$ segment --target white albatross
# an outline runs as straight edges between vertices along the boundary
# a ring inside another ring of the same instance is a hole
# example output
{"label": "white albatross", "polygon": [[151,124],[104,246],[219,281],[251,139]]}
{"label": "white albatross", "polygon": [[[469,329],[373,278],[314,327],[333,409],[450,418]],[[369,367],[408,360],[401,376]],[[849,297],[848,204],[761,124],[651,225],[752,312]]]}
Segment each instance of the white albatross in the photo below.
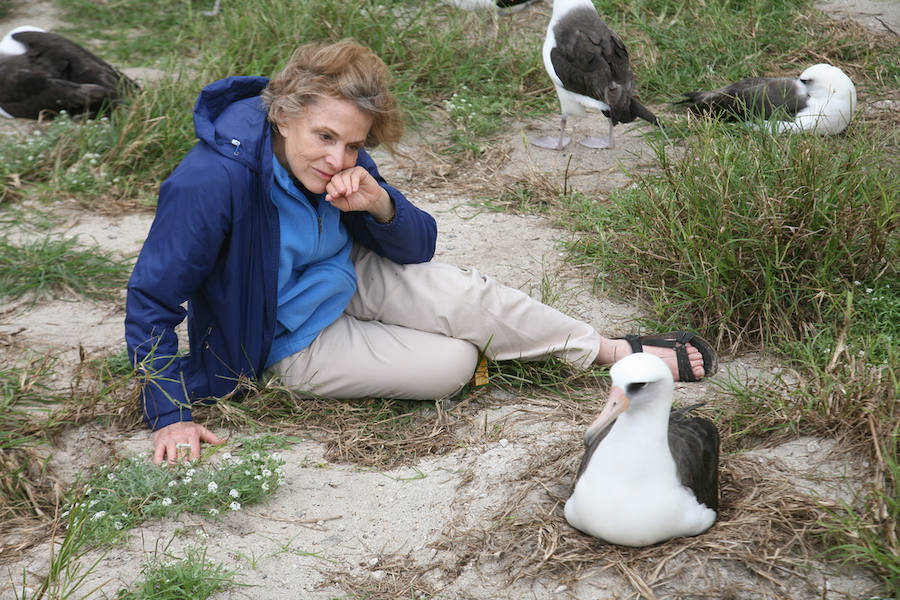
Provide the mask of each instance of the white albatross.
{"label": "white albatross", "polygon": [[552,14],[544,41],[542,55],[545,68],[555,87],[561,107],[561,126],[559,137],[544,136],[531,141],[538,147],[561,150],[571,141],[564,135],[568,115],[583,116],[586,108],[602,112],[609,120],[608,136],[603,137],[589,137],[579,142],[583,145],[592,148],[614,148],[613,127],[619,123],[629,123],[639,117],[653,124],[658,122],[656,116],[633,96],[634,78],[627,51],[620,37],[608,27],[597,12],[591,0],[554,0]]}
{"label": "white albatross", "polygon": [[758,77],[746,78],[713,91],[701,91],[685,93],[685,99],[677,103],[685,105],[695,114],[708,114],[728,121],[745,121],[753,123],[774,118],[772,125],[776,133],[808,131],[821,134],[832,135],[842,132],[848,125],[856,108],[857,100],[855,85],[840,68],[821,62],[803,71],[798,78],[782,77]]}
{"label": "white albatross", "polygon": [[0,117],[38,119],[44,114],[52,115],[64,110],[72,114],[87,113],[93,116],[106,104],[115,105],[125,94],[138,90],[137,85],[113,67],[84,48],[66,38],[33,26],[22,26],[11,30],[0,42]]}
{"label": "white albatross", "polygon": [[609,399],[600,415],[585,433],[585,452],[572,494],[565,505],[565,518],[575,529],[610,543],[637,547],[651,545],[676,537],[697,535],[709,529],[717,519],[719,437],[714,424],[707,419],[686,416],[687,410],[672,410],[674,384],[671,372],[662,359],[648,353],[634,353],[618,361],[611,369],[612,387]]}

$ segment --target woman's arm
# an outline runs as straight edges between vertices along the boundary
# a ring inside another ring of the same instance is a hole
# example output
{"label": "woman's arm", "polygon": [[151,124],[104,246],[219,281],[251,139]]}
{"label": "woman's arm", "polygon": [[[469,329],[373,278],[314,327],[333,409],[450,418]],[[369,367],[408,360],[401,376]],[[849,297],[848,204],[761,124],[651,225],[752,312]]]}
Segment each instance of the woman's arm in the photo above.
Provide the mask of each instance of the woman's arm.
{"label": "woman's arm", "polygon": [[191,421],[190,402],[184,387],[175,328],[185,319],[186,311],[182,306],[197,290],[215,265],[219,252],[230,232],[231,208],[227,174],[201,150],[195,148],[161,186],[156,215],[129,281],[126,302],[125,334],[131,361],[143,376],[141,400],[145,420],[153,431],[177,422]]}

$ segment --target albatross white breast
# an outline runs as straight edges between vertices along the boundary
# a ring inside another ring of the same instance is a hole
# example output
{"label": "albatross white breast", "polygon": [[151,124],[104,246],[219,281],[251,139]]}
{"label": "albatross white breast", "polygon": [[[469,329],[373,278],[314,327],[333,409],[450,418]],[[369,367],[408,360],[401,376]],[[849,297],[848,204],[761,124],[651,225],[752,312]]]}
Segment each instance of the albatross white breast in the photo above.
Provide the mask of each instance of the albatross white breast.
{"label": "albatross white breast", "polygon": [[622,41],[599,16],[591,0],[554,0],[552,15],[547,31],[542,53],[544,65],[555,87],[561,106],[561,128],[559,137],[546,136],[532,140],[533,144],[544,148],[561,150],[571,141],[564,135],[568,115],[582,116],[586,109],[601,111],[609,120],[609,131],[607,137],[590,137],[579,142],[590,148],[610,148],[614,147],[613,128],[618,123],[629,123],[640,117],[656,125],[658,119],[633,96],[634,80],[627,51]]}
{"label": "albatross white breast", "polygon": [[773,124],[776,132],[795,131],[806,131],[831,135],[839,133],[847,127],[855,110],[857,100],[855,86],[847,75],[840,69],[831,65],[820,63],[807,68],[798,78],[782,77],[756,77],[743,79],[716,90],[685,93],[685,99],[679,102],[696,114],[709,114],[723,119],[756,122],[774,117],[778,119]]}
{"label": "albatross white breast", "polygon": [[12,30],[0,42],[0,115],[7,117],[38,119],[44,110],[53,114],[65,110],[73,114],[84,113],[94,115],[104,103],[116,103],[124,94],[136,91],[137,85],[107,63],[84,48],[63,37],[32,26],[23,26]]}
{"label": "albatross white breast", "polygon": [[703,418],[686,416],[687,410],[672,410],[674,384],[671,372],[662,359],[647,353],[634,353],[618,361],[611,369],[612,387],[609,399],[600,415],[585,433],[585,452],[572,494],[565,505],[565,518],[576,529],[610,543],[631,546],[646,546],[676,537],[697,535],[709,529],[717,519],[719,436],[713,423]]}

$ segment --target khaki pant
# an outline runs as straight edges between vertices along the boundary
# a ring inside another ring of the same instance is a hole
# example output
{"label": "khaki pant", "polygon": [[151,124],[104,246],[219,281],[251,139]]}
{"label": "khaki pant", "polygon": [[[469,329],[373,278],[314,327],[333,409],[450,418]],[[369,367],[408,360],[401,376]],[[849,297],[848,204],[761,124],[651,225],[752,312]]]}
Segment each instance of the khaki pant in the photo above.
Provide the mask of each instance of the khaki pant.
{"label": "khaki pant", "polygon": [[481,350],[494,360],[538,360],[554,356],[586,369],[599,352],[601,337],[590,325],[574,319],[535,300],[523,292],[501,284],[472,270],[439,263],[399,265],[357,245],[352,254],[359,287],[342,316],[321,332],[309,347],[272,365],[271,370],[287,386],[298,391],[333,398],[384,397],[406,399],[439,399],[456,393],[471,379]]}

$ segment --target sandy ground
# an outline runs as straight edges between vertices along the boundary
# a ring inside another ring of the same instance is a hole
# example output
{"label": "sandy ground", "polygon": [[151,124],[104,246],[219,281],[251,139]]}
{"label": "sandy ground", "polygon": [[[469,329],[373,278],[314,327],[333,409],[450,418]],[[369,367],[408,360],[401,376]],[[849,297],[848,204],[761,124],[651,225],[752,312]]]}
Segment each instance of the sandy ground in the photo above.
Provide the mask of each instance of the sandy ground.
{"label": "sandy ground", "polygon": [[[867,597],[875,582],[863,573],[839,572],[801,556],[800,571],[763,575],[736,561],[716,561],[716,556],[671,562],[642,588],[613,563],[598,564],[576,580],[550,573],[510,580],[518,571],[503,553],[485,551],[486,544],[471,544],[472,533],[488,528],[515,497],[515,514],[562,519],[561,511],[547,497],[566,497],[580,457],[579,442],[583,429],[551,406],[493,390],[480,408],[461,417],[456,450],[422,458],[395,470],[379,471],[326,460],[325,442],[312,434],[286,451],[286,483],[267,504],[248,507],[217,522],[193,516],[146,524],[106,557],[82,589],[101,584],[108,595],[135,581],[142,557],[170,539],[176,555],[188,544],[206,544],[209,558],[240,570],[237,581],[250,586],[219,594],[215,598],[340,598],[358,589],[410,598],[412,583],[439,598],[760,598],[831,599]],[[634,330],[635,303],[602,297],[564,263],[559,243],[567,235],[546,219],[477,209],[478,191],[459,191],[452,165],[446,165],[447,178],[422,178],[413,140],[407,148],[414,160],[396,159],[376,152],[384,176],[437,218],[440,233],[436,260],[472,267],[538,297],[548,282],[556,294],[555,305],[610,335]],[[557,130],[555,117],[543,122],[520,125],[502,146],[497,169],[471,174],[484,182],[483,197],[495,196],[499,185],[539,178],[553,185],[603,192],[629,183],[621,168],[638,169],[652,163],[652,154],[641,136],[643,125],[617,127],[618,147],[612,151],[589,150],[576,145],[560,154],[523,145],[523,138]],[[32,306],[24,302],[0,306],[0,335],[15,340],[15,347],[55,353],[62,365],[77,363],[79,351],[98,356],[122,349],[123,302],[109,304],[57,301]],[[851,464],[830,458],[831,441],[805,438],[748,454],[768,472],[793,481],[797,492],[835,501],[853,494],[847,482]],[[120,435],[88,425],[65,436],[54,450],[53,465],[68,479],[107,456],[111,449],[125,455],[149,449],[149,433],[142,431]],[[134,258],[153,217],[140,213],[111,219],[84,213],[67,213],[59,232]],[[715,382],[769,376],[778,368],[753,355],[724,360],[714,381],[677,385],[678,402],[721,398]],[[869,26],[898,28],[899,2],[828,2],[829,11],[863,19]],[[32,577],[46,572],[49,553],[47,544],[32,549],[24,558],[3,567],[18,582],[24,568]],[[39,22],[50,30],[56,23],[51,13],[18,14],[0,25],[0,34],[23,22]],[[574,122],[574,139],[605,128],[604,119],[591,118]],[[554,473],[534,467],[562,450],[571,454]],[[0,577],[0,599],[15,597],[9,580]],[[729,526],[727,506],[715,528]],[[498,531],[496,547],[501,547],[504,531]],[[14,122],[6,127],[28,127],[28,123]],[[659,546],[661,557],[673,546]]]}

